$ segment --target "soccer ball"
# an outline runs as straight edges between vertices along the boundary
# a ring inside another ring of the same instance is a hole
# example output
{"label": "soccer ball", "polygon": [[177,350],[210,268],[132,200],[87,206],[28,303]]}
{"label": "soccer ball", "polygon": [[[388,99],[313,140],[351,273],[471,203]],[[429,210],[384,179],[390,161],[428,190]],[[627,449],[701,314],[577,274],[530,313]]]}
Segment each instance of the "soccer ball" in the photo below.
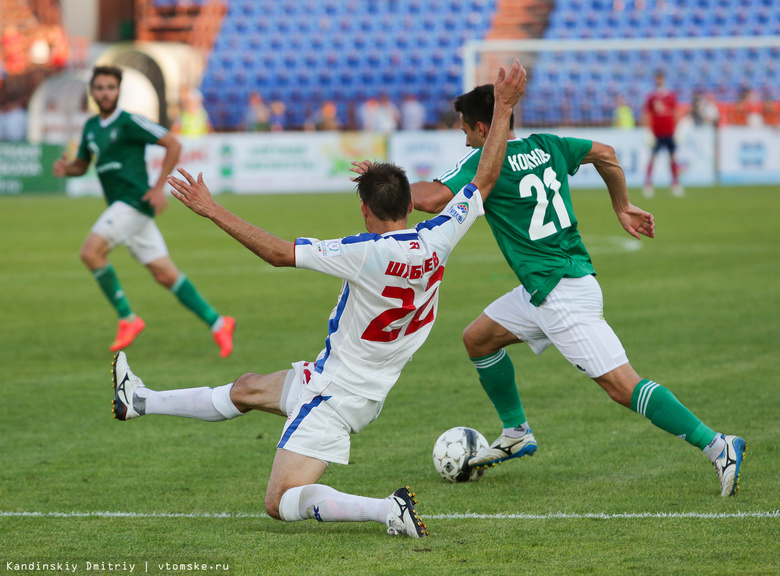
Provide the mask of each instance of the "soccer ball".
{"label": "soccer ball", "polygon": [[453,483],[476,481],[480,479],[484,472],[484,468],[477,470],[468,466],[468,460],[472,457],[481,449],[489,446],[484,436],[476,430],[468,427],[455,427],[443,433],[436,441],[433,448],[433,460],[434,466],[438,473],[446,480]]}

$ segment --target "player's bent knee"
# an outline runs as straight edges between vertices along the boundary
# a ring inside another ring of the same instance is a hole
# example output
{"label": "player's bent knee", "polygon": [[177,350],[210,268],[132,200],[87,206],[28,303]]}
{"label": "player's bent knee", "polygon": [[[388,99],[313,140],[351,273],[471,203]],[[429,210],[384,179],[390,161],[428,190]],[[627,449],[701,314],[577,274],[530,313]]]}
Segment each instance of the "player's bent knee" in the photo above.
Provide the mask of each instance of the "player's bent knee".
{"label": "player's bent knee", "polygon": [[280,514],[279,509],[280,497],[274,494],[267,493],[265,499],[265,509],[267,514],[272,518],[278,520],[283,520]]}
{"label": "player's bent knee", "polygon": [[103,261],[106,259],[103,256],[92,249],[84,247],[80,252],[80,259],[89,269],[94,270],[100,268],[104,265]]}
{"label": "player's bent knee", "polygon": [[162,270],[150,268],[152,275],[156,282],[167,288],[173,287],[179,275],[172,274],[166,270]]}
{"label": "player's bent knee", "polygon": [[252,385],[252,380],[259,375],[258,374],[252,373],[245,373],[235,380],[230,395],[231,401],[238,407],[249,405],[252,394],[256,394],[258,391],[256,386]]}
{"label": "player's bent knee", "polygon": [[474,322],[463,330],[462,339],[468,355],[471,358],[477,358],[489,355],[499,350],[503,346],[494,342],[492,338],[474,327]]}
{"label": "player's bent knee", "polygon": [[594,379],[607,393],[611,399],[617,403],[630,408],[632,395],[635,387],[641,379],[628,363],[600,377]]}
{"label": "player's bent knee", "polygon": [[480,342],[475,332],[472,328],[473,324],[471,324],[465,328],[462,334],[462,340],[465,347],[470,357],[477,357],[472,353],[479,348]]}

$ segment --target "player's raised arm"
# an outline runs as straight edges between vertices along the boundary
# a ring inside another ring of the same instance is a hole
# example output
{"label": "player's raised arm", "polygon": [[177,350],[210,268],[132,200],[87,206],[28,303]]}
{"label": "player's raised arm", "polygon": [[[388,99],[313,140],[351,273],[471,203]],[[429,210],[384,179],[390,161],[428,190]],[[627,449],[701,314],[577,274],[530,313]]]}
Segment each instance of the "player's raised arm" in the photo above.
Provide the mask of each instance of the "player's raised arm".
{"label": "player's raised arm", "polygon": [[275,267],[288,266],[292,268],[295,264],[295,248],[293,242],[286,241],[269,233],[264,230],[245,221],[220,205],[215,201],[204,181],[200,172],[196,181],[184,168],[178,168],[185,181],[169,175],[168,182],[173,188],[172,195],[195,213],[211,220],[218,226],[258,256]]}
{"label": "player's raised arm", "polygon": [[524,92],[526,83],[526,71],[516,58],[508,73],[502,68],[499,69],[498,77],[494,87],[494,108],[493,117],[489,133],[481,154],[479,165],[473,182],[481,192],[483,200],[485,200],[498,179],[506,155],[507,141],[506,135],[509,129],[509,124],[513,109]]}

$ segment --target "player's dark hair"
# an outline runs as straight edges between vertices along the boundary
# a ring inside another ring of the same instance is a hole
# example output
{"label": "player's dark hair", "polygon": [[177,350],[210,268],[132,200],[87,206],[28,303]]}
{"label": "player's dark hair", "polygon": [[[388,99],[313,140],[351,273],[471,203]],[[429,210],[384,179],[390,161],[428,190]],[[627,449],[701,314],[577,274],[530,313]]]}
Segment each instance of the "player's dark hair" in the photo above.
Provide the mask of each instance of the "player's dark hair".
{"label": "player's dark hair", "polygon": [[[471,91],[457,97],[454,102],[454,109],[462,115],[463,121],[467,123],[471,128],[476,128],[477,122],[481,122],[489,127],[491,126],[494,107],[494,86],[491,84],[486,84],[475,88]],[[514,121],[514,112],[510,118],[509,129],[512,130]]]}
{"label": "player's dark hair", "polygon": [[114,77],[117,81],[120,86],[121,84],[123,74],[121,69],[119,67],[111,66],[98,66],[94,68],[92,76],[90,80],[90,87],[92,87],[97,76],[106,75]]}
{"label": "player's dark hair", "polygon": [[360,198],[377,218],[382,221],[398,221],[407,217],[412,197],[410,185],[405,171],[394,163],[374,163],[364,173],[355,178],[357,193]]}

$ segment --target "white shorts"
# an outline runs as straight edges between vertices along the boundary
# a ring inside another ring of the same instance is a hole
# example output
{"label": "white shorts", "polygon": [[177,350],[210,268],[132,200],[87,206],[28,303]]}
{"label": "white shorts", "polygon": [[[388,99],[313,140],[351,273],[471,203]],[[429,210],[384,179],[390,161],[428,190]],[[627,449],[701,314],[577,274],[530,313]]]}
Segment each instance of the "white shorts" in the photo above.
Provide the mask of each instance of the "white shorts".
{"label": "white shorts", "polygon": [[146,215],[123,202],[118,201],[111,204],[101,215],[92,227],[91,232],[104,238],[112,250],[118,245],[126,245],[132,256],[138,260],[141,264],[146,265],[160,258],[168,256],[168,250],[165,242],[153,218]]}
{"label": "white shorts", "polygon": [[522,285],[490,304],[484,311],[486,315],[527,343],[536,354],[540,354],[552,344],[579,370],[592,378],[601,376],[629,362],[619,338],[603,318],[603,297],[601,289],[595,278],[590,275],[582,278],[563,278],[538,308],[531,304],[529,294]]}
{"label": "white shorts", "polygon": [[358,432],[378,417],[383,405],[382,401],[369,400],[347,391],[333,383],[324,381],[320,375],[314,371],[314,362],[296,362],[292,367],[285,380],[279,407],[289,415],[277,447],[327,462],[348,464],[350,449],[350,435]]}

